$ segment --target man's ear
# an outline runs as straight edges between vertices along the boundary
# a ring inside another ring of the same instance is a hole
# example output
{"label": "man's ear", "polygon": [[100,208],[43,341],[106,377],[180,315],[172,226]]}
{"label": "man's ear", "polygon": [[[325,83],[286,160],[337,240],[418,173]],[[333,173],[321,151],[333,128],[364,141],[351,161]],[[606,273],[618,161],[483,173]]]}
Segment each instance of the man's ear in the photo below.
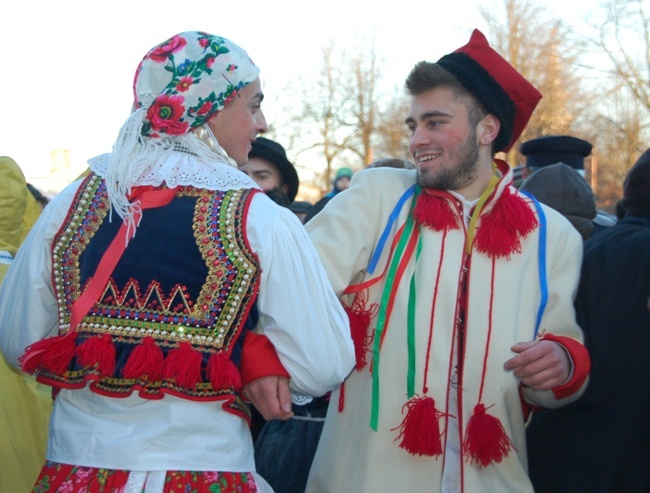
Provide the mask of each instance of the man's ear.
{"label": "man's ear", "polygon": [[477,136],[480,145],[487,146],[491,145],[498,135],[500,130],[500,122],[497,117],[492,114],[487,114],[479,123],[477,127]]}

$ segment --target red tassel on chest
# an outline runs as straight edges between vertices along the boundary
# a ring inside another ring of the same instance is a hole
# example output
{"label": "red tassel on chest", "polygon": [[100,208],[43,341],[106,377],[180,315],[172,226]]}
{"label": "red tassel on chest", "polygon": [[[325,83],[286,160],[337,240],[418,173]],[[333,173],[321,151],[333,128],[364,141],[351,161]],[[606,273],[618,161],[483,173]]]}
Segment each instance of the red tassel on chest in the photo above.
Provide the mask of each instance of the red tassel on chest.
{"label": "red tassel on chest", "polygon": [[412,212],[414,219],[419,223],[436,231],[442,231],[455,229],[459,229],[458,219],[452,210],[447,200],[433,195],[424,190],[418,197]]}
{"label": "red tassel on chest", "polygon": [[486,413],[486,409],[484,405],[480,403],[474,407],[474,413],[471,417],[468,423],[465,435],[464,443],[465,449],[464,455],[473,462],[477,462],[480,467],[486,467],[494,462],[498,463],[507,456],[509,452],[514,446],[504,429],[502,424],[498,418]]}
{"label": "red tassel on chest", "polygon": [[434,400],[430,397],[423,397],[415,396],[408,401],[404,406],[407,410],[406,415],[399,428],[400,433],[396,440],[401,440],[399,446],[411,454],[415,455],[436,457],[442,454],[441,436],[439,422],[439,418],[445,414],[436,409]]}
{"label": "red tassel on chest", "polygon": [[539,225],[534,213],[523,198],[505,191],[490,212],[481,216],[481,223],[476,236],[476,250],[494,258],[508,258],[515,253],[521,253],[521,239],[524,238]]}

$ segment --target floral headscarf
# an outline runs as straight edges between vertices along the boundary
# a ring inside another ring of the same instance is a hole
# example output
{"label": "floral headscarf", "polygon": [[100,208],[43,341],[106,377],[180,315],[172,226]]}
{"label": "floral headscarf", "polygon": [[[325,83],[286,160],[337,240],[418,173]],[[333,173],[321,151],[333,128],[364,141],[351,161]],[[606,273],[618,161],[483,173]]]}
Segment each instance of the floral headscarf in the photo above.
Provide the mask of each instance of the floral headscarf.
{"label": "floral headscarf", "polygon": [[[136,71],[133,85],[134,101],[132,113],[120,130],[111,153],[91,159],[89,163],[92,170],[105,179],[111,207],[126,222],[130,229],[137,227],[132,221],[140,203],[129,203],[128,196],[135,185],[157,185],[164,181],[170,186],[193,184],[191,170],[177,157],[179,148],[188,152],[207,166],[217,166],[221,163],[234,164],[205,123],[226,105],[241,89],[256,80],[260,72],[245,51],[229,40],[200,31],[192,31],[178,34],[151,49],[143,58]],[[200,183],[209,188],[250,187],[253,182],[235,167],[230,171],[221,169],[217,174],[208,173],[211,183]]]}
{"label": "floral headscarf", "polygon": [[150,50],[140,63],[134,79],[134,99],[136,108],[147,109],[142,131],[144,137],[179,136],[199,127],[225,106],[238,90],[255,80],[260,72],[243,49],[226,39],[203,32],[187,32],[176,35]]}

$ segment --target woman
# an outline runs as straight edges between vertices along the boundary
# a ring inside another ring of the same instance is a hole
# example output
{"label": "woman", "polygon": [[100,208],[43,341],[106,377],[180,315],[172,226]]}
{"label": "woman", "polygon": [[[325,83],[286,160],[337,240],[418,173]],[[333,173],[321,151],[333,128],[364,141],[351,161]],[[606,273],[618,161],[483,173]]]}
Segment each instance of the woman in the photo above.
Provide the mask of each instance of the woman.
{"label": "woman", "polygon": [[[290,211],[275,206],[236,165],[246,162],[255,136],[266,131],[259,71],[244,51],[230,41],[204,32],[185,32],[153,48],[140,63],[134,80],[134,110],[120,131],[112,153],[90,160],[91,174],[68,187],[49,204],[21,250],[0,291],[0,344],[8,359],[53,387],[57,394],[52,415],[46,463],[33,491],[271,491],[255,470],[249,426],[250,412],[243,394],[253,399],[288,377],[292,390],[318,396],[339,385],[353,365],[353,351],[345,316],[303,228]],[[290,396],[280,395],[261,410],[266,418],[290,418]],[[258,321],[258,333],[246,331]]]}

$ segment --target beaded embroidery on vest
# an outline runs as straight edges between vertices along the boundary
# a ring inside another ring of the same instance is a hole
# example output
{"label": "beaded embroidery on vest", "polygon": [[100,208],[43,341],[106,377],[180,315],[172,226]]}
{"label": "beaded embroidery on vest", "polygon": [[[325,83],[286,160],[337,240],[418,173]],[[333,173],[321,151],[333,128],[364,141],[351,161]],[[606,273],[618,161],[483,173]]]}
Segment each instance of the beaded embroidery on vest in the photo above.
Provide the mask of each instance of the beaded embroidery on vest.
{"label": "beaded embroidery on vest", "polygon": [[[232,361],[233,351],[258,292],[260,270],[257,258],[250,249],[244,233],[247,207],[254,194],[252,190],[211,191],[189,187],[178,187],[174,198],[157,217],[154,212],[146,211],[135,236],[114,270],[99,299],[83,318],[75,332],[70,332],[70,307],[84,291],[104,250],[103,241],[119,226],[120,220],[109,223],[107,198],[104,181],[92,173],[80,188],[65,221],[53,241],[53,277],[59,312],[59,337],[74,336],[74,355],[64,371],[53,371],[45,365],[37,368],[39,380],[55,387],[80,388],[91,382],[91,389],[103,395],[125,397],[137,389],[143,398],[160,399],[169,394],[193,400],[225,400],[224,409],[245,417],[249,415],[248,407],[238,396],[240,382],[238,370]],[[151,251],[152,265],[144,251]]]}

